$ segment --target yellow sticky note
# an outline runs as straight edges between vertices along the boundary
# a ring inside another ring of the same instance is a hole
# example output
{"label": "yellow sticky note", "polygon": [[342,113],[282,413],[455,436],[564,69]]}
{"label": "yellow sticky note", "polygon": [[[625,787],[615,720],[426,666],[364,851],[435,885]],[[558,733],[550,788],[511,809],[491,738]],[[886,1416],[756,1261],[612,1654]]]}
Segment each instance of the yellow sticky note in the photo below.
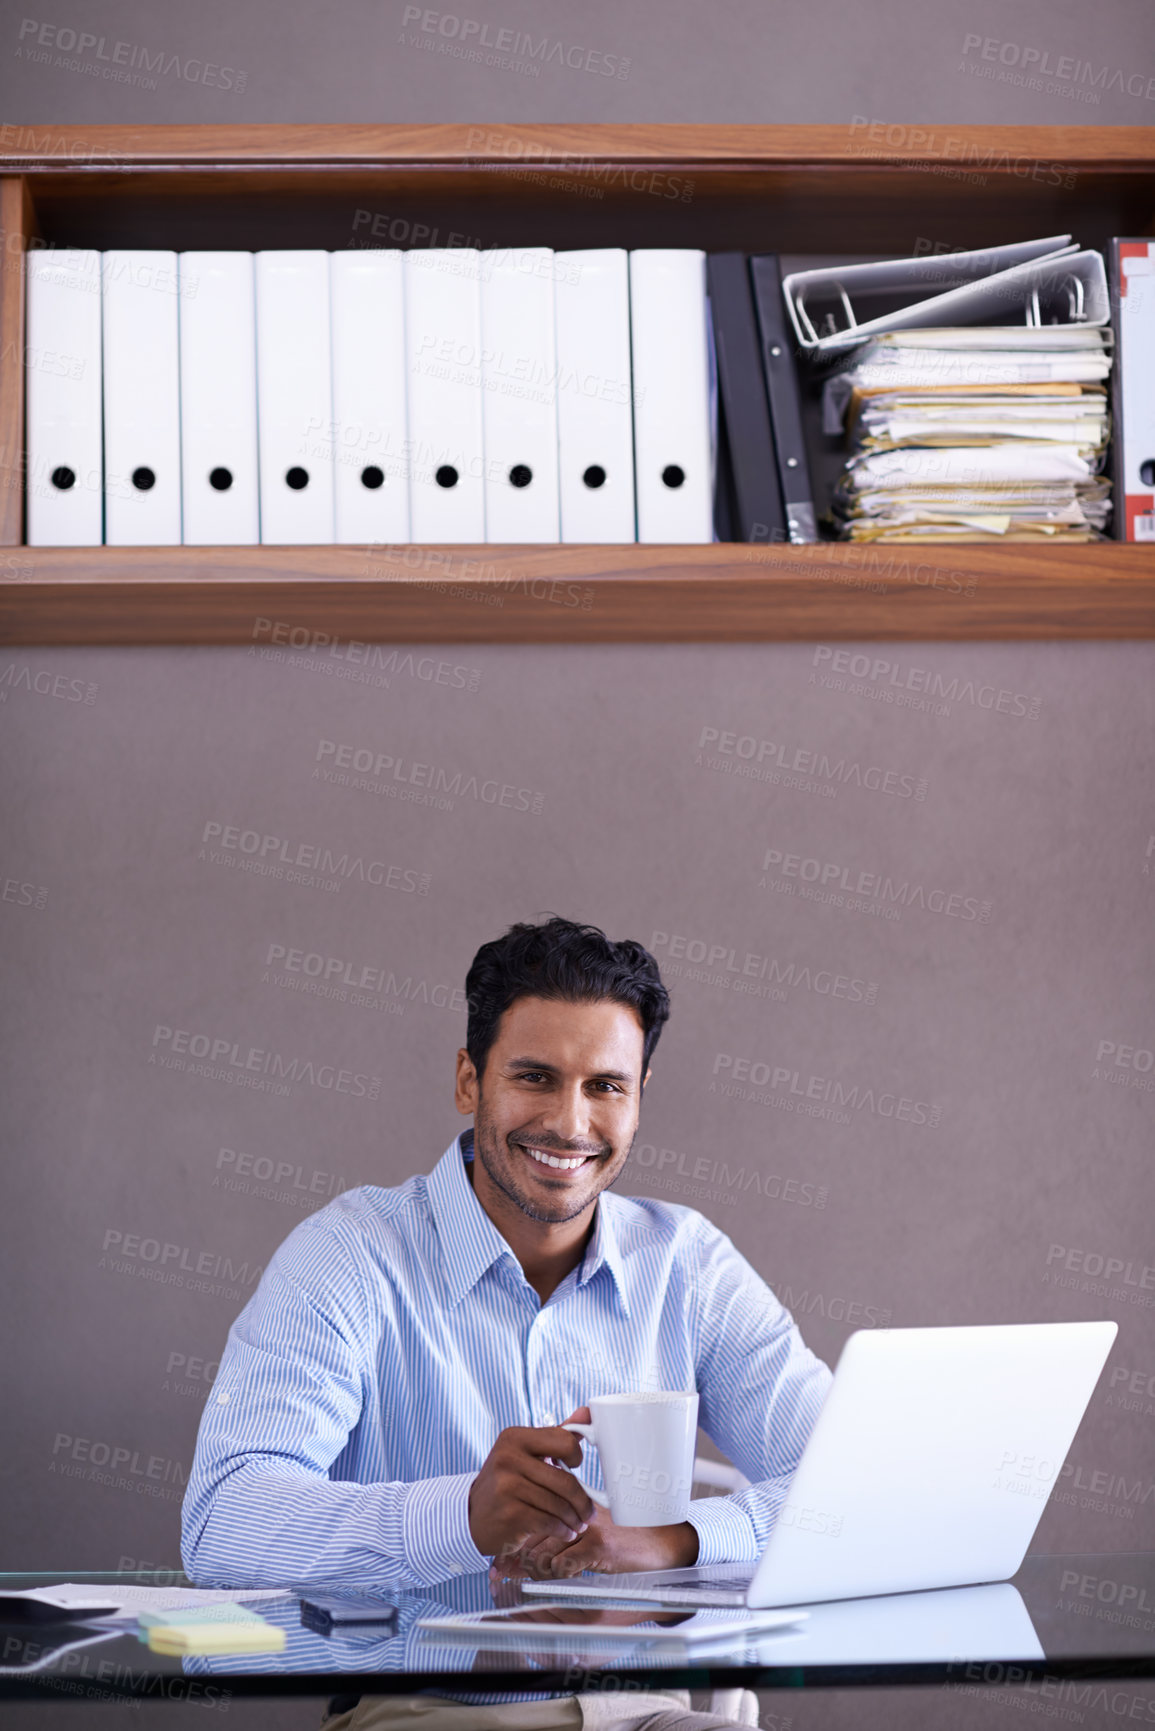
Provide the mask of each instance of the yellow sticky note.
{"label": "yellow sticky note", "polygon": [[170,1655],[225,1655],[281,1652],[286,1645],[285,1629],[262,1621],[258,1623],[205,1623],[194,1625],[162,1625],[151,1627],[148,1632],[148,1647],[153,1652]]}

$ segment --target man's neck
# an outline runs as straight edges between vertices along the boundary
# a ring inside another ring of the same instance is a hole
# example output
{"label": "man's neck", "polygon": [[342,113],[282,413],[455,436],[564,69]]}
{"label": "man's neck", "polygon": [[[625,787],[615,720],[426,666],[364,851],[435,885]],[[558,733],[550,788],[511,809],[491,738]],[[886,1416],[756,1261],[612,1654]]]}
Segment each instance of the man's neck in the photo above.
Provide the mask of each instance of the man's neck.
{"label": "man's neck", "polygon": [[571,1220],[555,1224],[536,1220],[527,1215],[491,1181],[480,1161],[475,1157],[466,1162],[466,1171],[481,1206],[514,1253],[529,1283],[538,1294],[543,1305],[571,1271],[581,1263],[595,1226],[596,1201]]}

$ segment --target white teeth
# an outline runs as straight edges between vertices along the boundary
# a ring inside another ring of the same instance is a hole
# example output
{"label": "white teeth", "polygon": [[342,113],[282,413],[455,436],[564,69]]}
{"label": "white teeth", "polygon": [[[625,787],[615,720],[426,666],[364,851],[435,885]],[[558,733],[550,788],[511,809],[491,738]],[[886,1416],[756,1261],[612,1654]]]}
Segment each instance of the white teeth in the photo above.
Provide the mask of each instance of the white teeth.
{"label": "white teeth", "polygon": [[526,1151],[539,1163],[561,1170],[573,1170],[584,1164],[587,1157],[562,1158],[533,1148],[527,1148]]}

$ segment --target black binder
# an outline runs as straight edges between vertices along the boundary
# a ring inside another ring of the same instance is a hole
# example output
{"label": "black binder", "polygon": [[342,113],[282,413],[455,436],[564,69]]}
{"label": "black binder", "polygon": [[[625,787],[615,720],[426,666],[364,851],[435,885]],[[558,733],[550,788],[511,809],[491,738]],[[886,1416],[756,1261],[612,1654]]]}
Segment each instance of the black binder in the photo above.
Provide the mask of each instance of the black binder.
{"label": "black binder", "polygon": [[719,455],[715,518],[719,538],[734,538],[746,542],[786,540],[787,530],[774,447],[747,256],[740,253],[720,253],[707,256],[708,291],[714,333],[719,389]]}
{"label": "black binder", "polygon": [[770,410],[779,479],[785,509],[786,527],[790,542],[804,544],[819,541],[802,423],[801,406],[793,337],[789,330],[777,255],[752,256],[749,263],[759,327],[761,355]]}

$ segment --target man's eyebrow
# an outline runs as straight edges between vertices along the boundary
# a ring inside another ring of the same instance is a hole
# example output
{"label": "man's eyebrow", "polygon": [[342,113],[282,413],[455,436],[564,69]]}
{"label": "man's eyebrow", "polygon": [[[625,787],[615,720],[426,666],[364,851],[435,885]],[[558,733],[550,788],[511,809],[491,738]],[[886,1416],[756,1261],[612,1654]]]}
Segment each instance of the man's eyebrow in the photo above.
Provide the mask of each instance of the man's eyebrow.
{"label": "man's eyebrow", "polygon": [[[558,1074],[558,1067],[546,1061],[527,1056],[518,1056],[506,1060],[506,1069],[527,1068]],[[625,1082],[630,1082],[635,1079],[632,1073],[611,1069],[604,1069],[596,1072],[590,1079],[604,1079]]]}

